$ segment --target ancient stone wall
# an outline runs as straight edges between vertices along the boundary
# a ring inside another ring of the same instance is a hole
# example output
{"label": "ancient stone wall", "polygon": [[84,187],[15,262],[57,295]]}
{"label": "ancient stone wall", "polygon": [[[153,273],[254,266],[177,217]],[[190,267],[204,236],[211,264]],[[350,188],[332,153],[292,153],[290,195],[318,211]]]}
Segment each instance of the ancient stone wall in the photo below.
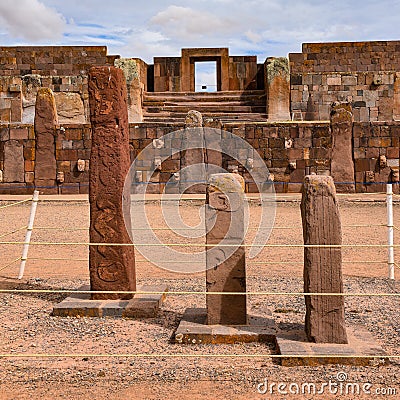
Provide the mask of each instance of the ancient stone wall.
{"label": "ancient stone wall", "polygon": [[[238,123],[224,124],[221,128],[243,138],[261,155],[275,180],[275,188],[277,192],[299,192],[304,176],[313,172],[326,175],[331,173],[332,139],[329,122],[277,123]],[[399,154],[400,122],[377,122],[365,123],[355,122],[352,129],[354,166],[357,192],[372,192],[383,191],[386,183],[394,172],[399,169]],[[91,124],[63,124],[56,128],[56,150],[57,172],[63,172],[64,182],[59,184],[59,193],[88,193],[88,176],[91,142]],[[8,146],[10,141],[17,142],[23,146],[24,174],[19,174],[18,181],[0,183],[0,193],[24,193],[32,187],[35,156],[35,137],[33,125],[12,124],[0,125],[0,170],[4,171],[4,149]],[[146,146],[162,146],[166,152],[173,152],[173,144],[166,144],[158,140],[164,135],[179,129],[183,129],[183,125],[149,123],[129,124],[131,160],[135,159]],[[178,152],[163,162],[159,176],[159,190],[163,190],[172,173],[179,172],[181,165],[180,156]],[[239,170],[246,178],[246,191],[254,191],[254,185],[244,167],[247,161],[248,155],[244,153]],[[150,169],[154,160],[141,160],[141,179],[145,181],[150,178],[145,174]],[[230,171],[237,166],[237,162],[223,158],[223,167]],[[85,164],[83,172],[78,170],[78,160],[83,160]]]}
{"label": "ancient stone wall", "polygon": [[289,53],[291,78],[291,111],[302,110],[304,117],[311,107],[314,114],[312,119],[329,120],[330,104],[335,101],[347,101],[352,103],[355,121],[391,121],[399,118],[400,112],[399,70],[398,61],[400,54],[400,41],[377,41],[373,42],[310,43],[303,44],[302,53]]}
{"label": "ancient stone wall", "polygon": [[120,56],[108,56],[106,46],[22,46],[20,47],[0,47],[0,121],[5,122],[33,123],[35,103],[37,91],[41,87],[49,88],[54,92],[60,121],[62,123],[82,123],[88,120],[88,103],[87,76],[89,68],[93,65],[114,65],[114,60]]}
{"label": "ancient stone wall", "polygon": [[257,61],[257,56],[230,56],[229,59],[229,90],[252,90],[261,89],[264,87],[258,87],[259,82],[258,75],[260,72],[258,68]]}
{"label": "ancient stone wall", "polygon": [[166,91],[179,92],[181,85],[181,57],[154,57],[154,92],[162,92]]}

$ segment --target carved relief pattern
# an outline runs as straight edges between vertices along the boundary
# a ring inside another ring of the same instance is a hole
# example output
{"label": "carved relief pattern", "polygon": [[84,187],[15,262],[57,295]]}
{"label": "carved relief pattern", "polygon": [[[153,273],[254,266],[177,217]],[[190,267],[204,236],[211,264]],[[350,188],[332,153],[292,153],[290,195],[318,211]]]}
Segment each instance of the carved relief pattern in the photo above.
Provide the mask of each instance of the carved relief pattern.
{"label": "carved relief pattern", "polygon": [[[91,69],[89,79],[89,92],[90,110],[93,136],[92,141],[90,180],[90,190],[89,194],[91,223],[90,228],[90,239],[92,243],[131,243],[124,223],[122,197],[125,179],[130,167],[128,122],[125,79],[122,70],[111,67],[96,67]],[[135,277],[134,250],[132,246],[104,246],[90,246],[90,277],[92,290],[123,291],[132,291],[136,290]],[[130,298],[130,295],[113,294],[93,294],[91,298]]]}

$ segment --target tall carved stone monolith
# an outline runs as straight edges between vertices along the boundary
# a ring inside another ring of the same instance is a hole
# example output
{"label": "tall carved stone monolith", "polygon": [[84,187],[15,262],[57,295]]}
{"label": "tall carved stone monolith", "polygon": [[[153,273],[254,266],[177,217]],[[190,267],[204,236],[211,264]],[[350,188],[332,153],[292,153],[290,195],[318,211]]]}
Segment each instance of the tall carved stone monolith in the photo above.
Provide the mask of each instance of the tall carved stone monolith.
{"label": "tall carved stone monolith", "polygon": [[330,121],[332,140],[331,175],[336,183],[337,192],[344,193],[350,193],[355,192],[355,180],[353,154],[352,139],[353,117],[351,105],[348,103],[334,103],[331,110]]}
{"label": "tall carved stone monolith", "polygon": [[207,293],[216,292],[243,292],[243,295],[228,295],[221,294],[207,295],[207,324],[242,325],[247,323],[246,302],[246,293],[245,249],[242,245],[244,240],[244,179],[238,174],[223,173],[211,175],[208,181],[207,190],[206,215],[205,221],[206,225],[206,245],[216,245],[212,247],[207,247],[206,262],[207,269],[206,274],[206,287]]}
{"label": "tall carved stone monolith", "polygon": [[267,106],[268,121],[284,121],[290,120],[290,82],[289,63],[287,57],[271,57],[266,60],[265,69],[266,83]]}
{"label": "tall carved stone monolith", "polygon": [[[303,226],[304,245],[342,245],[341,224],[334,182],[331,176],[307,175],[304,180],[302,191],[301,211]],[[347,343],[344,315],[344,296],[311,295],[305,297],[306,308],[305,329],[309,341],[319,343]],[[342,256],[340,247],[304,247],[304,293],[343,293],[342,266]]]}
{"label": "tall carved stone monolith", "polygon": [[[90,243],[105,243],[100,246],[90,246],[90,274],[91,290],[102,291],[136,291],[134,250],[133,246],[106,246],[107,243],[130,243],[129,235],[124,222],[124,210],[129,216],[129,211],[122,208],[130,205],[129,201],[123,202],[123,196],[129,196],[129,193],[124,193],[124,185],[130,166],[128,117],[127,112],[127,96],[126,85],[123,71],[114,67],[93,67],[89,74],[89,92],[90,116],[92,127],[92,145],[90,163],[89,193],[90,209]],[[110,293],[108,294],[92,294],[93,299],[121,299],[131,298],[132,294],[124,294]]]}
{"label": "tall carved stone monolith", "polygon": [[56,178],[57,174],[56,151],[55,137],[56,133],[56,127],[58,120],[55,100],[52,90],[47,88],[39,88],[36,99],[34,126],[36,143],[35,154],[35,161],[34,172],[35,186],[38,187],[41,193],[58,193]]}
{"label": "tall carved stone monolith", "polygon": [[185,121],[185,128],[182,140],[182,151],[179,189],[180,193],[205,193],[206,189],[205,154],[205,148],[202,113],[194,110],[190,110],[187,115]]}

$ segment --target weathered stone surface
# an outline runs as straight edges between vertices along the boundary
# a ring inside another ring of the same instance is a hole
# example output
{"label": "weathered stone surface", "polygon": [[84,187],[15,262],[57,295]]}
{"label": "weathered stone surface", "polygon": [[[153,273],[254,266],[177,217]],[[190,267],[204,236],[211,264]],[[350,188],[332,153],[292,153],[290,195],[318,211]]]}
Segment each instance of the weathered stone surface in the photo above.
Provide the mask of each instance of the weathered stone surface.
{"label": "weathered stone surface", "polygon": [[290,77],[288,60],[286,57],[272,58],[273,57],[267,59],[266,64],[266,73],[267,81],[266,79],[267,88],[266,86],[267,100],[267,112],[269,121],[279,121],[290,120]]}
{"label": "weathered stone surface", "polygon": [[194,110],[190,110],[187,115],[185,121],[185,130],[182,139],[182,148],[181,165],[179,189],[180,193],[205,193],[206,189],[205,150],[205,145],[203,125],[203,119],[201,113]]}
{"label": "weathered stone surface", "polygon": [[187,128],[191,128],[202,127],[203,125],[203,121],[202,114],[199,112],[195,110],[190,110],[186,116],[185,121],[185,127]]}
{"label": "weathered stone surface", "polygon": [[242,325],[247,323],[246,296],[245,250],[242,245],[244,240],[244,180],[239,174],[212,174],[207,184],[206,225],[206,244],[216,246],[207,248],[206,261],[206,287],[207,293],[216,292],[243,292],[243,295],[207,295],[207,324]]}
{"label": "weathered stone surface", "polygon": [[[35,160],[35,186],[56,186],[56,149],[55,142],[56,126],[58,123],[56,107],[53,92],[47,88],[40,88],[37,93],[35,113],[35,120],[34,124],[36,141]],[[42,192],[47,190],[41,189]]]}
{"label": "weathered stone surface", "polygon": [[17,182],[24,182],[24,166],[23,145],[19,141],[15,140],[11,140],[4,143],[4,175],[3,180],[8,183]]}
{"label": "weathered stone surface", "polygon": [[396,72],[394,80],[394,93],[393,98],[394,102],[393,109],[393,120],[398,121],[400,120],[400,72]]}
{"label": "weathered stone surface", "polygon": [[[309,175],[305,177],[302,192],[301,210],[303,226],[304,245],[342,245],[341,224],[334,183],[332,178],[328,176]],[[319,343],[347,343],[344,315],[344,296],[314,296],[305,296],[306,309],[305,330],[309,341]],[[342,266],[342,259],[341,248],[327,247],[328,248],[304,247],[304,293],[343,293]]]}
{"label": "weathered stone surface", "polygon": [[123,70],[126,79],[128,98],[128,118],[129,122],[141,122],[143,119],[142,98],[143,90],[142,84],[140,78],[140,65],[139,60],[135,59],[121,58],[114,61],[115,66]]}
{"label": "weathered stone surface", "polygon": [[353,118],[351,105],[347,103],[337,103],[332,106],[330,119],[332,139],[332,149],[331,170],[331,174],[336,184],[337,192],[346,193],[355,192],[355,184],[353,183],[355,180],[353,156],[352,138]]}
{"label": "weathered stone surface", "polygon": [[54,93],[59,122],[60,124],[65,123],[86,123],[85,113],[83,101],[79,93],[64,92]]}
{"label": "weathered stone surface", "polygon": [[[90,162],[90,188],[89,192],[90,208],[90,242],[95,243],[131,243],[128,232],[129,226],[125,226],[124,219],[124,206],[129,208],[130,200],[123,202],[123,196],[129,196],[129,193],[124,193],[124,183],[130,167],[129,140],[126,85],[123,71],[114,67],[93,67],[89,74],[89,92],[90,114],[92,129],[92,146]],[[91,290],[110,291],[134,291],[136,287],[134,250],[133,246],[90,246],[90,261],[89,266],[90,272]],[[110,294],[93,294],[92,299],[123,299],[132,298],[131,294],[108,293]]]}
{"label": "weathered stone surface", "polygon": [[319,120],[318,115],[313,99],[312,94],[309,94],[307,105],[306,113],[304,119],[307,121]]}

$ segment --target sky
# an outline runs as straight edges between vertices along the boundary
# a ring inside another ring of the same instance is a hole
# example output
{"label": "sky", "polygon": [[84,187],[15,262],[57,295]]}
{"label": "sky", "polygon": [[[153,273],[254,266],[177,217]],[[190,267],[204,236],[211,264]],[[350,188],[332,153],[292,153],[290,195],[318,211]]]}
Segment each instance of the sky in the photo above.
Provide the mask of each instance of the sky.
{"label": "sky", "polygon": [[306,42],[389,40],[400,39],[400,1],[322,0],[193,0],[189,1],[147,0],[0,0],[0,46],[33,45],[107,45],[109,54],[118,54],[124,57],[138,57],[151,64],[154,56],[180,56],[180,49],[187,47],[229,47],[230,55],[257,55],[260,63],[270,56],[285,56],[290,52],[301,52],[301,43]]}

